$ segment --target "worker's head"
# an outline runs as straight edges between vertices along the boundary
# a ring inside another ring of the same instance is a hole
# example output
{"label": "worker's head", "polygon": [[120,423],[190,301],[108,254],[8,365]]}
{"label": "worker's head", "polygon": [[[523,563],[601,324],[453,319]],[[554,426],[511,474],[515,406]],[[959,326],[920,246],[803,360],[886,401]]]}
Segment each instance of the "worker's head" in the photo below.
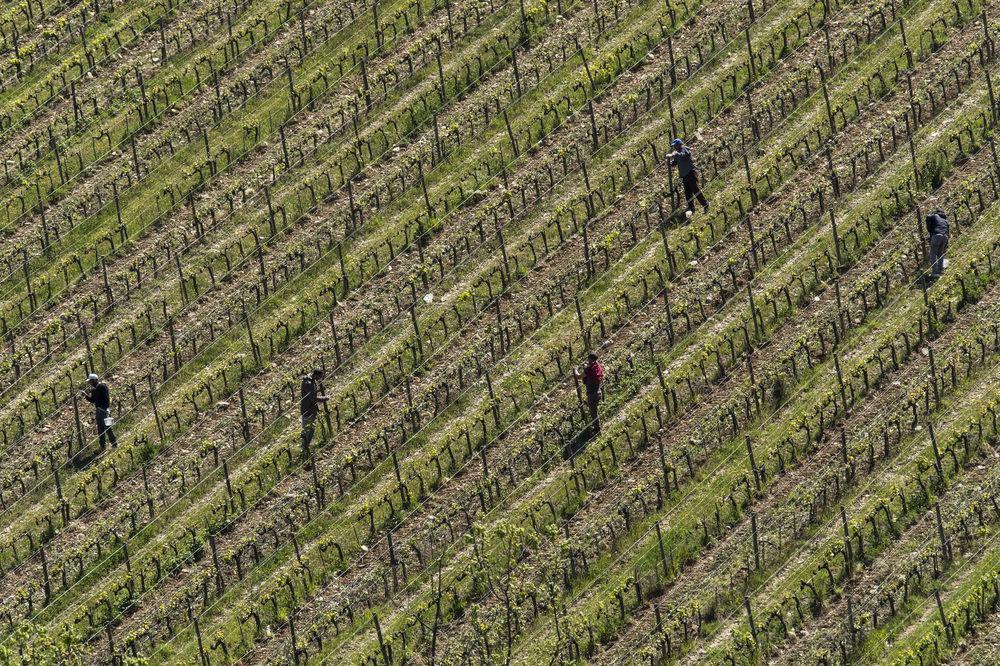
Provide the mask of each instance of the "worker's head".
{"label": "worker's head", "polygon": [[318,380],[322,380],[325,374],[324,369],[317,367],[312,370],[311,375],[313,379]]}
{"label": "worker's head", "polygon": [[99,380],[98,374],[93,373],[89,373],[87,379],[87,383],[94,387],[98,386]]}
{"label": "worker's head", "polygon": [[682,147],[683,143],[681,139],[679,138],[675,138],[672,142],[672,144],[671,144],[674,149],[678,149]]}
{"label": "worker's head", "polygon": [[588,354],[588,362],[591,363],[595,363],[598,359],[597,354],[592,352]]}
{"label": "worker's head", "polygon": [[946,215],[944,211],[940,209],[935,209],[933,213],[931,214],[936,215],[941,217],[946,219]]}

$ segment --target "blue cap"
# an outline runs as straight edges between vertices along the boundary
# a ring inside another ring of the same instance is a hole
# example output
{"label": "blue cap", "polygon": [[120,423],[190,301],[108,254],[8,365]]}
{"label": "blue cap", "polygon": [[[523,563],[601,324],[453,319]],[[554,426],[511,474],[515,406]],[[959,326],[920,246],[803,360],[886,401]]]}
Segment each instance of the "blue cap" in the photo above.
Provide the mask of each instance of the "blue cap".
{"label": "blue cap", "polygon": [[673,147],[674,146],[678,146],[683,144],[682,140],[678,138],[675,138],[672,142]]}

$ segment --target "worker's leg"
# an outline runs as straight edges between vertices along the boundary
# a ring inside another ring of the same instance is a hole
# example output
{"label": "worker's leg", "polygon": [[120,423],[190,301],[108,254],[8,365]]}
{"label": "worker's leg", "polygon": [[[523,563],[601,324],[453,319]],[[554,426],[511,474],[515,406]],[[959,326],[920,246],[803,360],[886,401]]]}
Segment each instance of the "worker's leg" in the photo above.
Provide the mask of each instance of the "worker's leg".
{"label": "worker's leg", "polygon": [[310,444],[314,434],[314,416],[306,415],[302,415],[301,451],[303,459],[309,458],[310,452]]}
{"label": "worker's leg", "polygon": [[117,444],[116,437],[112,428],[104,424],[104,417],[98,417],[97,425],[99,444],[99,448],[103,451],[106,445],[106,439],[114,448]]}
{"label": "worker's leg", "polygon": [[931,277],[938,278],[942,273],[944,256],[947,246],[948,240],[947,236],[940,234],[934,234],[930,240],[930,261]]}
{"label": "worker's leg", "polygon": [[590,426],[590,432],[592,436],[595,436],[601,432],[601,426],[598,408],[599,402],[599,393],[588,393],[587,397],[591,423]]}
{"label": "worker's leg", "polygon": [[693,173],[683,177],[682,180],[683,187],[688,210],[694,213],[694,200],[697,187],[697,180]]}
{"label": "worker's leg", "polygon": [[692,172],[691,175],[693,179],[694,191],[699,202],[707,213],[709,207],[709,203],[701,190],[697,172]]}

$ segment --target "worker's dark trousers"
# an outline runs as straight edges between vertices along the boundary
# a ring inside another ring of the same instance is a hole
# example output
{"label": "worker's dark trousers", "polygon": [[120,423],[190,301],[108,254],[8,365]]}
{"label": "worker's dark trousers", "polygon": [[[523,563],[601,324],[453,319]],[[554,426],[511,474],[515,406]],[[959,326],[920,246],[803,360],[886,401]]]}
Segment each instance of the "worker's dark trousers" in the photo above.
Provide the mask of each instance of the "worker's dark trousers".
{"label": "worker's dark trousers", "polygon": [[315,426],[314,428],[315,415],[303,414],[302,416],[301,451],[303,459],[308,459],[310,455],[310,444],[314,434]]}
{"label": "worker's dark trousers", "polygon": [[587,399],[590,416],[590,432],[591,436],[595,436],[600,433],[601,429],[600,417],[599,416],[598,407],[600,400],[600,392],[587,392]]}
{"label": "worker's dark trousers", "polygon": [[940,277],[944,270],[944,258],[948,243],[948,236],[944,234],[936,234],[930,237],[930,263],[931,275],[934,277]]}
{"label": "worker's dark trousers", "polygon": [[113,448],[117,443],[112,427],[105,425],[105,416],[103,412],[98,412],[96,416],[98,439],[99,437],[99,445],[102,450],[105,448],[105,438],[110,443]]}
{"label": "worker's dark trousers", "polygon": [[688,209],[694,211],[694,200],[696,197],[698,201],[705,209],[710,204],[702,193],[698,182],[697,171],[693,171],[682,178],[683,186]]}

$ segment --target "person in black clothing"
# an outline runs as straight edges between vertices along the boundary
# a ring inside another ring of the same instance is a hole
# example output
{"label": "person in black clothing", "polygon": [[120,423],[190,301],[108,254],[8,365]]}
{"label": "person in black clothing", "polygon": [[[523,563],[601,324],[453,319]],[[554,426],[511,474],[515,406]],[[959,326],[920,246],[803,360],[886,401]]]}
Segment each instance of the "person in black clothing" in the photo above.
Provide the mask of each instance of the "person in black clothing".
{"label": "person in black clothing", "polygon": [[116,437],[110,424],[111,419],[110,404],[110,392],[106,383],[100,382],[97,374],[89,373],[87,381],[89,386],[84,391],[84,398],[95,405],[97,430],[101,452],[105,449],[105,436],[113,448],[117,445]]}
{"label": "person in black clothing", "polygon": [[314,368],[310,374],[303,377],[301,385],[301,395],[300,408],[302,424],[301,442],[303,459],[308,459],[310,455],[309,446],[314,434],[314,422],[317,416],[319,403],[325,402],[329,399],[323,394],[324,389],[322,383],[325,372],[320,368]]}
{"label": "person in black clothing", "polygon": [[924,218],[929,238],[930,254],[929,259],[932,280],[939,279],[944,270],[944,256],[948,246],[949,236],[949,227],[946,215],[942,210],[938,209]]}
{"label": "person in black clothing", "polygon": [[694,200],[697,199],[706,213],[709,209],[709,203],[701,191],[698,180],[698,171],[693,159],[690,148],[684,145],[681,139],[674,139],[672,143],[673,151],[666,156],[677,166],[682,181],[689,212],[694,213]]}

